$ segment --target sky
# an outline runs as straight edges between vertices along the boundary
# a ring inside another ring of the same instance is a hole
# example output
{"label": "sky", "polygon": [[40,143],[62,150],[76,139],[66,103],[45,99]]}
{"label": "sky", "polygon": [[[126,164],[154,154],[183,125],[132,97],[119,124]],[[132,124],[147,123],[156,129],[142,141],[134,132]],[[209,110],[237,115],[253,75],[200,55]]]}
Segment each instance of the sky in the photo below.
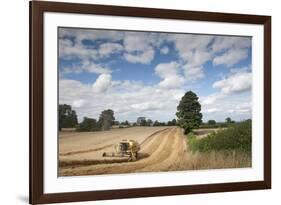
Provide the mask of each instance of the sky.
{"label": "sky", "polygon": [[230,117],[234,120],[239,121],[251,118],[252,97],[251,93],[252,77],[252,48],[251,37],[190,34],[129,31],[105,30],[74,28],[58,28],[58,62],[59,84],[59,104],[70,104],[78,116],[78,121],[82,121],[83,117],[99,118],[99,114],[106,109],[113,109],[116,120],[135,122],[138,117],[142,116],[153,120],[166,121],[174,119],[177,107],[183,95],[190,90],[196,93],[199,99],[203,116],[203,121],[214,120],[221,122],[225,121],[225,118]]}

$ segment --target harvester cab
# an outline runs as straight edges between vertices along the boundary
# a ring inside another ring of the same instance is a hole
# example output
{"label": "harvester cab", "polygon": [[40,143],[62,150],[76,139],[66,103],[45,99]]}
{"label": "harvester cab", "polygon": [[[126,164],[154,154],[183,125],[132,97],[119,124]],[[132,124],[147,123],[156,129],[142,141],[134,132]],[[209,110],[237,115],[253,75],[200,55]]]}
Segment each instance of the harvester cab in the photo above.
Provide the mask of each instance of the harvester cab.
{"label": "harvester cab", "polygon": [[123,139],[123,140],[118,143],[114,146],[115,152],[111,153],[107,153],[105,152],[103,153],[103,157],[129,157],[129,161],[136,161],[138,157],[138,153],[140,149],[140,146],[138,142],[134,140]]}

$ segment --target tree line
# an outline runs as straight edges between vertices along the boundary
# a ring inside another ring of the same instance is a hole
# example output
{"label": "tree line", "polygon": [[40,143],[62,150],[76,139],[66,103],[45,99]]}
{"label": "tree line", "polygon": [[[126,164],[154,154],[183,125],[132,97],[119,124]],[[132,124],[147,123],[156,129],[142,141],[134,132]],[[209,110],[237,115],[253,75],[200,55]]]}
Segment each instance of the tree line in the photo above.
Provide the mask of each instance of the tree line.
{"label": "tree line", "polygon": [[177,108],[176,117],[177,115],[177,121],[176,119],[166,122],[153,121],[144,117],[139,117],[136,123],[130,124],[127,120],[123,122],[115,121],[114,111],[110,109],[102,111],[100,115],[98,120],[91,118],[85,117],[81,123],[78,123],[77,116],[76,112],[72,109],[70,105],[62,104],[64,105],[59,105],[59,131],[62,128],[75,128],[79,131],[98,131],[109,130],[113,125],[117,125],[121,128],[131,126],[179,126],[183,129],[185,134],[189,133],[194,129],[201,127],[202,128],[209,128],[218,126],[222,127],[226,127],[231,124],[236,123],[230,117],[226,118],[226,123],[218,123],[214,120],[210,120],[206,123],[202,123],[201,103],[200,105],[199,99],[195,93],[191,91],[187,91],[181,99]]}
{"label": "tree line", "polygon": [[206,122],[204,123],[203,121],[202,124],[200,126],[200,128],[225,128],[230,126],[236,123],[236,122],[229,117],[228,116],[225,120],[225,122],[217,122],[214,120],[209,120]]}
{"label": "tree line", "polygon": [[78,132],[79,131],[102,131],[109,130],[113,124],[113,123],[115,119],[114,115],[114,111],[110,109],[102,111],[100,115],[98,120],[97,120],[93,118],[84,117],[82,122],[78,123],[76,112],[72,110],[71,106],[66,104],[61,104],[63,105],[59,105],[59,131],[63,128],[76,128]]}
{"label": "tree line", "polygon": [[176,119],[166,122],[153,121],[150,119],[142,119],[138,125],[135,121],[135,123],[130,123],[127,120],[123,122],[115,121],[114,112],[114,111],[110,109],[102,111],[100,115],[98,120],[94,119],[95,118],[84,117],[82,122],[78,123],[76,111],[72,109],[71,105],[64,104],[60,104],[62,105],[59,105],[59,130],[61,131],[62,128],[76,128],[77,131],[103,131],[108,130],[114,125],[119,126],[119,128],[121,128],[131,126],[174,126],[178,125]]}

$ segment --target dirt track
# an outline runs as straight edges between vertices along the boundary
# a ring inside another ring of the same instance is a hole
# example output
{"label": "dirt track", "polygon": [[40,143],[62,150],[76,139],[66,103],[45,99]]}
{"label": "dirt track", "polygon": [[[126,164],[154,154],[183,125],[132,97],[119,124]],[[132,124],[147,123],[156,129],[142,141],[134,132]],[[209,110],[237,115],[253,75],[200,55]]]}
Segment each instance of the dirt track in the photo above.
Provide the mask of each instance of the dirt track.
{"label": "dirt track", "polygon": [[[91,136],[86,133],[82,133],[79,137],[72,133],[72,136],[62,135],[60,139],[60,157],[59,155],[60,164],[59,175],[62,176],[85,175],[106,174],[123,173],[144,172],[185,170],[187,165],[188,159],[186,140],[180,128],[174,127],[150,127],[144,128],[137,127],[133,128],[128,128],[120,130],[113,130],[109,132],[99,133],[101,137]],[[113,151],[113,144],[118,142],[120,139],[128,137],[129,135],[131,139],[134,139],[141,143],[141,148],[138,161],[132,162],[128,162],[128,159],[124,158],[103,158],[101,154],[105,151],[108,152]],[[70,145],[74,143],[74,147]]]}

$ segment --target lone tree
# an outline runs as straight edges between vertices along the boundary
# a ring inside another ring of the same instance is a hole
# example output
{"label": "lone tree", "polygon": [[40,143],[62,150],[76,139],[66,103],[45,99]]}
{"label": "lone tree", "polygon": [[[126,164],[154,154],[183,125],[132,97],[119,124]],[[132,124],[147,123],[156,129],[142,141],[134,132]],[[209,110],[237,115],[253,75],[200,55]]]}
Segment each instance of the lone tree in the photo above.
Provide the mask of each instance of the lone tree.
{"label": "lone tree", "polygon": [[78,123],[77,116],[75,110],[72,110],[71,105],[64,104],[60,104],[59,107],[59,130],[61,130],[63,128],[74,128]]}
{"label": "lone tree", "polygon": [[101,130],[106,131],[104,130],[109,130],[113,124],[115,119],[114,115],[114,111],[110,109],[102,111],[102,113],[101,113],[99,118],[99,122],[101,126]]}
{"label": "lone tree", "polygon": [[178,125],[184,129],[184,133],[187,134],[193,130],[191,129],[198,128],[202,122],[201,106],[198,100],[198,98],[196,94],[191,91],[189,91],[185,93],[185,94],[182,98],[178,106],[177,107],[177,111],[176,115],[178,118]]}

